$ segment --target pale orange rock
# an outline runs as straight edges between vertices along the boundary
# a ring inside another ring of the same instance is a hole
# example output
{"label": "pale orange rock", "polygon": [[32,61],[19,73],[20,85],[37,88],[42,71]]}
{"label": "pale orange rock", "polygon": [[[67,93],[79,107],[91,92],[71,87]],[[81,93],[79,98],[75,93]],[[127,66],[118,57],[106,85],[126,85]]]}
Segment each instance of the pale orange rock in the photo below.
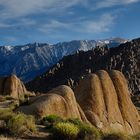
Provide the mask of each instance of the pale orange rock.
{"label": "pale orange rock", "polygon": [[35,98],[30,105],[26,106],[22,106],[17,109],[17,111],[18,111],[28,114],[34,115],[39,117],[43,117],[54,114],[59,116],[65,119],[72,118],[78,118],[86,122],[86,118],[82,112],[80,111],[78,106],[73,92],[71,88],[67,86],[63,85],[57,87],[45,94]]}
{"label": "pale orange rock", "polygon": [[89,121],[94,125],[103,131],[109,132],[110,131],[120,131],[125,132],[131,134],[135,134],[139,132],[140,131],[139,124],[139,116],[138,112],[133,104],[129,95],[128,87],[125,78],[121,72],[117,71],[112,71],[108,74],[105,70],[101,70],[94,74],[90,74],[81,79],[78,86],[75,88],[75,92],[76,98],[79,104],[83,110],[88,120]]}
{"label": "pale orange rock", "polygon": [[1,77],[0,80],[0,95],[8,95],[16,99],[19,99],[24,97],[24,93],[25,94],[28,92],[25,87],[23,83],[14,75],[7,77]]}

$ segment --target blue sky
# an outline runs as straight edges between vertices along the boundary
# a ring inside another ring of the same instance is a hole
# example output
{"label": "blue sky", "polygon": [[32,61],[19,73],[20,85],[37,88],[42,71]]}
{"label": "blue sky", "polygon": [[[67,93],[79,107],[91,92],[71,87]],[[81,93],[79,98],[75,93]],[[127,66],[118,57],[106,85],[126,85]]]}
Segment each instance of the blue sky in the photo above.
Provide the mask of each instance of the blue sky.
{"label": "blue sky", "polygon": [[36,42],[47,43],[51,43],[51,44],[63,41],[86,39],[90,40],[91,39],[103,39],[113,37],[119,37],[126,38],[130,39],[140,37],[140,0],[0,0],[0,45],[14,45],[30,43]]}

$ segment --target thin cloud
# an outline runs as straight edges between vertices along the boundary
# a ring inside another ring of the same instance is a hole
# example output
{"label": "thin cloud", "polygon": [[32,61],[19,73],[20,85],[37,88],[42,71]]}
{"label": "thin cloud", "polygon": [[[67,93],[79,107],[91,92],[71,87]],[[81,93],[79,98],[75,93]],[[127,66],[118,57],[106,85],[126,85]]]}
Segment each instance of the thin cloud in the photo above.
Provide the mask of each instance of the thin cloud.
{"label": "thin cloud", "polygon": [[13,26],[13,25],[5,23],[0,23],[0,28],[9,28]]}
{"label": "thin cloud", "polygon": [[10,36],[7,37],[3,39],[8,43],[11,42],[14,42],[18,40],[17,38]]}
{"label": "thin cloud", "polygon": [[0,14],[1,18],[7,19],[8,18],[14,18],[23,16],[27,16],[33,14],[37,14],[43,12],[49,11],[53,11],[58,12],[60,10],[62,10],[68,8],[77,4],[82,0],[73,0],[69,1],[61,0],[46,0],[48,1],[44,0],[1,0],[0,2],[0,6],[2,7],[0,11]]}
{"label": "thin cloud", "polygon": [[[42,32],[44,38],[44,35],[52,36],[56,36],[58,39],[61,34],[61,37],[65,38],[65,34],[68,34],[69,37],[76,37],[82,34],[90,35],[94,35],[103,34],[112,30],[116,22],[116,25],[119,17],[115,15],[119,15],[120,9],[126,8],[124,7],[128,5],[134,4],[140,1],[140,0],[83,0],[72,0],[68,1],[64,0],[0,0],[0,26],[1,32],[5,32],[0,36],[13,36],[23,40],[21,36],[19,37],[20,34],[23,34],[24,36],[36,34],[37,38],[42,38]],[[109,8],[113,8],[111,12]],[[104,14],[106,10],[107,14]],[[106,8],[105,10],[102,8]],[[123,13],[120,14],[123,15]]]}
{"label": "thin cloud", "polygon": [[132,4],[140,1],[138,0],[103,0],[105,1],[100,1],[96,3],[95,7],[93,8],[94,10],[102,8],[107,8],[119,5],[125,5]]}
{"label": "thin cloud", "polygon": [[21,18],[17,24],[24,26],[32,26],[37,24],[37,22],[35,20],[27,18]]}
{"label": "thin cloud", "polygon": [[69,27],[71,25],[66,23],[65,23],[55,20],[51,20],[48,24],[40,25],[40,28],[39,29],[41,32],[50,33],[55,30],[63,28],[64,29]]}
{"label": "thin cloud", "polygon": [[72,22],[66,22],[68,23],[64,22],[55,20],[53,20],[47,24],[41,25],[40,24],[39,31],[40,31],[47,34],[58,33],[58,31],[62,30],[66,30],[73,31],[79,33],[99,33],[106,32],[110,30],[112,25],[114,24],[114,21],[116,18],[117,17],[111,14],[107,13],[102,15],[100,15],[102,16],[95,20],[89,19],[85,19],[80,21]]}
{"label": "thin cloud", "polygon": [[114,21],[116,18],[117,17],[111,14],[107,13],[108,14],[103,14],[99,19],[95,20],[87,21],[82,24],[81,32],[82,30],[82,32],[93,33],[99,33],[106,32],[110,30],[112,25],[114,24]]}
{"label": "thin cloud", "polygon": [[[69,10],[68,12],[68,8],[78,5],[78,6],[82,5],[86,7],[85,8],[89,9],[94,6],[94,10],[102,8],[106,8],[111,7],[117,5],[125,5],[135,3],[139,1],[140,1],[140,0],[106,0],[102,1],[92,0],[85,0],[83,3],[83,0],[73,0],[69,1],[63,0],[0,0],[0,18],[1,16],[0,23],[0,28],[7,28],[14,25],[10,25],[10,22],[6,23],[5,21],[9,21],[13,19],[18,19],[23,20],[23,22],[24,24],[29,26],[35,24],[35,20],[34,18],[33,15],[36,14],[48,13],[51,14],[51,13],[55,13],[57,16],[60,11],[63,11],[63,15],[65,15],[65,11],[66,9],[67,13],[72,13],[73,15],[73,11]],[[15,22],[17,26],[19,24],[17,23]],[[26,19],[27,15],[29,18]],[[20,24],[21,24],[20,20],[19,23]],[[31,17],[28,16],[32,15],[31,16]],[[48,12],[52,12],[50,13]],[[33,18],[34,20],[33,22]]]}
{"label": "thin cloud", "polygon": [[26,18],[22,18],[18,20],[17,21],[12,23],[8,23],[4,21],[1,21],[0,24],[0,28],[3,29],[13,28],[20,27],[28,27],[36,25],[37,23],[35,20]]}
{"label": "thin cloud", "polygon": [[5,19],[21,17],[28,16],[34,14],[38,14],[44,12],[44,13],[49,12],[53,12],[57,14],[59,12],[57,11],[66,10],[71,7],[77,5],[81,6],[82,5],[88,8],[94,7],[93,9],[95,10],[101,8],[105,8],[114,6],[119,5],[123,5],[132,4],[140,1],[140,0],[106,0],[102,1],[92,0],[84,0],[86,1],[80,0],[72,0],[68,1],[64,0],[0,0],[0,15],[1,19]]}

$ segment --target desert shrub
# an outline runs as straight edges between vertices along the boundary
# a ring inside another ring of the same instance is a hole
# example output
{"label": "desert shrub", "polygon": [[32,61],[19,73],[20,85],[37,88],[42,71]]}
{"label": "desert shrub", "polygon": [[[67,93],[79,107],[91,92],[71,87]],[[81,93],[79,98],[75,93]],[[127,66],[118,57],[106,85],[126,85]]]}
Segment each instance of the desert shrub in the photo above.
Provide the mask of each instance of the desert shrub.
{"label": "desert shrub", "polygon": [[[72,132],[76,132],[76,135],[74,135],[73,140],[75,136],[77,138],[75,139],[84,140],[94,140],[99,139],[101,135],[98,129],[95,128],[95,127],[88,124],[82,122],[78,119],[77,118],[73,119],[68,119],[64,120],[58,116],[56,115],[50,115],[48,116],[43,118],[42,120],[42,124],[44,124],[50,133],[51,131],[54,137],[55,137],[57,133],[57,138],[59,134],[59,137],[63,137],[68,139],[70,139],[69,136],[69,134],[71,138],[73,135],[72,136],[70,135]],[[60,125],[60,128],[58,127],[60,130],[59,132],[56,128],[58,128],[55,126],[59,125],[58,126]],[[77,129],[78,127],[78,132],[74,130],[77,130],[76,127]],[[63,132],[62,134],[61,131]],[[68,133],[67,135],[65,134]],[[62,130],[60,129],[62,128]]]}
{"label": "desert shrub", "polygon": [[68,119],[67,121],[72,123],[78,127],[80,131],[78,135],[78,139],[83,140],[94,140],[99,139],[101,134],[100,133],[98,129],[93,126],[91,126],[88,124],[82,122],[78,119],[77,118],[75,119]]}
{"label": "desert shrub", "polygon": [[26,123],[27,127],[31,132],[35,132],[36,130],[35,118],[31,115],[26,115],[25,119],[26,117]]}
{"label": "desert shrub", "polygon": [[43,122],[41,123],[47,127],[45,128],[52,128],[54,125],[55,124],[59,122],[62,122],[64,120],[62,118],[56,115],[50,115],[48,116],[43,118],[41,122]]}
{"label": "desert shrub", "polygon": [[93,126],[91,126],[87,124],[85,124],[83,123],[80,127],[80,132],[78,138],[84,140],[98,140],[99,139],[101,135],[98,129]]}
{"label": "desert shrub", "polygon": [[30,97],[36,96],[35,95],[34,93],[26,92],[21,94],[20,93],[19,99],[20,105],[28,105],[29,103]]}
{"label": "desert shrub", "polygon": [[15,110],[18,106],[19,108],[19,101],[18,100],[15,100],[11,101],[11,102],[8,107],[11,111]]}
{"label": "desert shrub", "polygon": [[68,122],[73,123],[73,124],[78,126],[79,128],[83,126],[83,123],[77,118],[73,118],[75,119],[67,119],[66,122]]}
{"label": "desert shrub", "polygon": [[7,109],[0,109],[0,120],[8,121],[14,114],[12,111],[13,110]]}
{"label": "desert shrub", "polygon": [[133,138],[125,134],[121,133],[110,133],[112,134],[107,134],[103,136],[102,140],[135,140]]}
{"label": "desert shrub", "polygon": [[[18,107],[19,105],[19,101],[17,100],[11,99],[13,98],[10,99],[10,96],[7,96],[9,99],[5,99],[7,97],[4,97],[3,96],[4,100],[2,104],[6,107],[4,108],[5,107],[0,108],[0,113],[1,111],[2,110],[6,110],[7,112],[7,110],[11,111]],[[10,100],[10,101],[6,101],[6,100]]]}
{"label": "desert shrub", "polygon": [[10,110],[8,109],[0,109],[0,133],[8,133],[9,131],[7,128],[7,124],[8,120],[15,114]]}
{"label": "desert shrub", "polygon": [[7,96],[0,96],[0,102],[3,102],[7,100],[13,100],[13,98],[9,95],[5,95]]}
{"label": "desert shrub", "polygon": [[28,130],[33,132],[34,131],[36,130],[35,120],[34,120],[33,116],[27,115],[21,113],[17,114],[13,112],[11,111],[13,110],[7,109],[0,109],[0,120],[3,120],[4,121],[6,125],[2,128],[1,129],[1,130],[5,130],[9,133],[16,135],[18,135],[22,133],[23,133]]}
{"label": "desert shrub", "polygon": [[11,95],[7,95],[3,97],[5,100],[13,100],[13,97],[9,96]]}
{"label": "desert shrub", "polygon": [[21,95],[20,104],[21,105],[28,105],[29,103],[29,99],[31,95],[31,94],[27,92],[28,93],[24,93]]}
{"label": "desert shrub", "polygon": [[35,121],[33,117],[31,116],[26,115],[21,113],[17,114],[15,114],[8,120],[7,127],[11,134],[16,135],[20,135],[26,132],[26,131],[30,131],[34,132],[36,129]]}
{"label": "desert shrub", "polygon": [[56,124],[55,125],[53,128],[53,138],[56,140],[61,140],[59,139],[64,140],[72,140],[76,139],[80,131],[78,127],[72,123],[68,122],[60,122]]}

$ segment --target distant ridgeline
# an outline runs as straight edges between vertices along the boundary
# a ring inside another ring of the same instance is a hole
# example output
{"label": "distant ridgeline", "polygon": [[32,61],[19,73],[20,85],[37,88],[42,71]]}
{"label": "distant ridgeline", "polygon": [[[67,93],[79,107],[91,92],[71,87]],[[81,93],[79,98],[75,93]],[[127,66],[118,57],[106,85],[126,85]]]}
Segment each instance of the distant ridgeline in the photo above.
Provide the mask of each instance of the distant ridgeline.
{"label": "distant ridgeline", "polygon": [[41,92],[46,92],[51,89],[59,85],[65,84],[68,85],[74,89],[77,84],[78,86],[79,79],[81,79],[85,74],[89,73],[93,73],[101,69],[109,71],[109,70],[114,69],[121,71],[124,74],[128,81],[130,92],[132,94],[136,95],[140,93],[140,39],[136,39],[129,42],[122,44],[117,47],[113,48],[108,48],[107,46],[103,46],[97,47],[91,50],[86,52],[82,51],[78,51],[76,54],[67,56],[65,57],[49,70],[42,75],[37,77],[32,81],[26,84],[26,86],[29,90]]}
{"label": "distant ridgeline", "polygon": [[37,43],[29,44],[18,46],[0,46],[0,65],[3,67],[0,67],[0,76],[8,76],[12,74],[16,74],[19,78],[25,82],[32,80],[35,77],[41,74],[47,70],[65,56],[76,53],[76,51],[81,50],[86,51],[90,50],[96,46],[101,46],[106,45],[109,47],[113,47],[117,46],[122,43],[126,42],[126,40],[118,38],[111,38],[113,39],[94,41],[96,40],[77,40],[69,42],[64,42],[52,45],[44,43]]}

